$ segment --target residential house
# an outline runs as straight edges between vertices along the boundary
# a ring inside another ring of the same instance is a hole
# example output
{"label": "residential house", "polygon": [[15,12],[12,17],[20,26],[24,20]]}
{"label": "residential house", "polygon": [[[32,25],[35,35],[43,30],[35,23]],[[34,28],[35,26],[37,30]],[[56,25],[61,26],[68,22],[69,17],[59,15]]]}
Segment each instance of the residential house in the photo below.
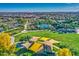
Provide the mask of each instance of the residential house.
{"label": "residential house", "polygon": [[[53,44],[58,43],[60,43],[58,41],[48,38],[44,37],[40,38],[42,37],[34,37],[29,41],[27,41],[24,45],[26,48],[27,49],[34,52],[38,55],[42,55],[40,54],[46,55],[42,53],[44,53],[44,52],[50,55],[55,55],[54,50],[53,53],[51,48],[53,48]],[[42,41],[41,42],[41,40],[42,40]]]}

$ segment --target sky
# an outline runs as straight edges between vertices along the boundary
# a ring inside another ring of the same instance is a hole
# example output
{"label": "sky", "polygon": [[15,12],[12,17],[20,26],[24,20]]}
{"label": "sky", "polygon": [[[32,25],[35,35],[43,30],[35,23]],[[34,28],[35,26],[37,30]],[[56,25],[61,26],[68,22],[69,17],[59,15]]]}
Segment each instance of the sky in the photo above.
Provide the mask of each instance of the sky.
{"label": "sky", "polygon": [[79,3],[0,3],[0,12],[75,12],[79,11]]}

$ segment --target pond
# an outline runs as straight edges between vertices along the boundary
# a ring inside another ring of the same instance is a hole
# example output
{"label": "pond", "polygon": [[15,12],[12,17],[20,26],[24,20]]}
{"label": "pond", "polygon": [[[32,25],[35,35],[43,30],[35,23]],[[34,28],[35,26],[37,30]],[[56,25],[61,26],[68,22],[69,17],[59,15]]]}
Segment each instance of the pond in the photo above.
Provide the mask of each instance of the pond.
{"label": "pond", "polygon": [[44,29],[48,29],[49,28],[49,24],[40,24],[36,26],[39,28]]}

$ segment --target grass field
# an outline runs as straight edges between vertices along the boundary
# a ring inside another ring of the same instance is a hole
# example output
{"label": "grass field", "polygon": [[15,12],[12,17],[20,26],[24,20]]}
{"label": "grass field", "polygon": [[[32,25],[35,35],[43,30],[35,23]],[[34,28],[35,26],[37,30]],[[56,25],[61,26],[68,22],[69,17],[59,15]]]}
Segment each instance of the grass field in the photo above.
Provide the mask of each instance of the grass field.
{"label": "grass field", "polygon": [[46,37],[54,39],[60,42],[60,44],[63,44],[74,51],[76,54],[74,55],[78,56],[79,54],[79,34],[72,33],[66,34],[62,34],[54,33],[50,31],[40,31],[36,32],[29,32],[20,34],[16,36],[15,35],[16,41],[19,41],[20,38],[27,36],[27,35],[32,37],[33,36]]}

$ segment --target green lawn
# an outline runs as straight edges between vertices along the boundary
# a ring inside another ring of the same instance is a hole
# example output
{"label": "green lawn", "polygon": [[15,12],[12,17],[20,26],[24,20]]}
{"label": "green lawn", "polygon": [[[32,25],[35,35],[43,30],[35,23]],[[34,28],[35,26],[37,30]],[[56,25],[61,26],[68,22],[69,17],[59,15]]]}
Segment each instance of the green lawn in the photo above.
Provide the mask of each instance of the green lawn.
{"label": "green lawn", "polygon": [[69,48],[70,48],[76,51],[76,55],[79,55],[79,34],[73,34],[75,33],[67,34],[62,34],[54,33],[50,31],[40,31],[36,32],[29,32],[20,34],[16,36],[15,35],[16,41],[20,41],[18,40],[26,36],[27,36],[27,35],[32,37],[33,36],[46,37],[48,37],[56,40],[60,42],[60,44],[63,44]]}

